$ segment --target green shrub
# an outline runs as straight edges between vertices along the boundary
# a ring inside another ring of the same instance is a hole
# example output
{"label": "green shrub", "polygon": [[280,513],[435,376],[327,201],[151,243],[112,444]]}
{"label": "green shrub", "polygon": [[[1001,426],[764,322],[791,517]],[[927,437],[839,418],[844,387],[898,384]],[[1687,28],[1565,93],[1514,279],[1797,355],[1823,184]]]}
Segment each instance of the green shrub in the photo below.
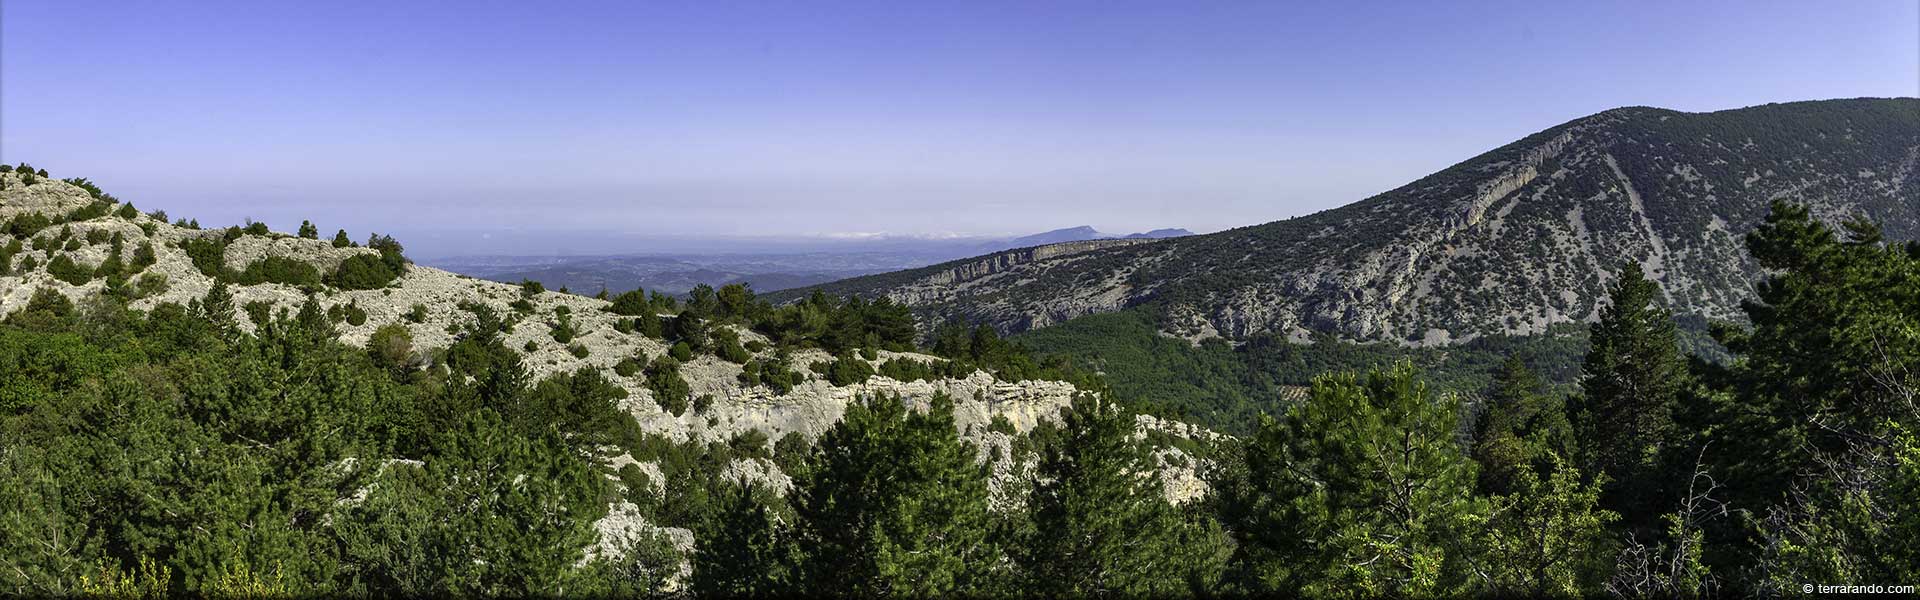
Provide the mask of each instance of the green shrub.
{"label": "green shrub", "polygon": [[546,292],[545,288],[541,282],[525,279],[520,283],[520,289],[523,297],[530,297]]}
{"label": "green shrub", "polygon": [[12,273],[12,264],[14,257],[24,251],[24,244],[17,238],[9,241],[3,248],[0,248],[0,275],[4,275]]}
{"label": "green shrub", "polygon": [[106,193],[93,183],[85,178],[68,178],[61,180],[67,183],[79,187],[88,192],[91,197],[97,200],[109,197]]}
{"label": "green shrub", "polygon": [[341,262],[327,283],[335,287],[348,290],[367,290],[384,288],[398,278],[401,273],[388,261],[376,256],[362,254],[351,257]]}
{"label": "green shrub", "polygon": [[[25,326],[29,328],[52,329],[66,326],[76,314],[74,303],[64,295],[47,287],[40,287],[33,293],[24,309],[7,316],[3,321],[8,324]],[[2,408],[8,405],[0,404]]]}
{"label": "green shrub", "polygon": [[58,254],[48,263],[46,271],[56,279],[75,286],[84,285],[93,279],[93,270],[82,267],[65,254]]}
{"label": "green shrub", "polygon": [[744,364],[753,357],[741,346],[738,334],[730,329],[722,327],[712,332],[712,338],[715,343],[715,354],[724,360],[737,364]]}
{"label": "green shrub", "polygon": [[822,374],[833,385],[841,387],[866,382],[875,372],[867,362],[851,354],[843,354],[830,363],[823,362],[813,365],[813,370]]}
{"label": "green shrub", "polygon": [[379,365],[391,371],[397,372],[407,369],[411,364],[413,356],[413,338],[408,328],[398,323],[389,323],[378,328],[369,336],[366,347],[369,356]]}
{"label": "green shrub", "polygon": [[570,316],[564,312],[556,311],[556,320],[550,324],[550,334],[557,343],[566,344],[572,341],[578,333],[572,324]]}
{"label": "green shrub", "polygon": [[334,248],[343,248],[350,247],[354,244],[343,229],[342,229],[338,230],[331,243]]}
{"label": "green shrub", "polygon": [[648,388],[657,404],[664,410],[676,416],[681,416],[686,412],[691,388],[679,373],[679,362],[670,358],[663,357],[655,361],[648,371]]}
{"label": "green shrub", "polygon": [[538,347],[536,341],[529,339],[523,346],[524,351],[529,353],[537,351]]}
{"label": "green shrub", "polygon": [[157,254],[151,242],[143,242],[135,249],[133,260],[133,265],[135,269],[143,269],[156,263],[157,261]]}
{"label": "green shrub", "polygon": [[321,283],[321,276],[318,268],[299,260],[287,257],[271,256],[256,261],[248,265],[234,280],[243,285],[252,285],[262,283],[270,283],[303,286],[315,285]]}
{"label": "green shrub", "polygon": [[753,356],[743,348],[737,342],[726,342],[716,348],[717,355],[724,360],[737,364],[743,364],[749,361]]}
{"label": "green shrub", "polygon": [[931,364],[923,361],[903,358],[894,358],[882,364],[877,374],[899,381],[935,380],[940,378]]}
{"label": "green shrub", "polygon": [[658,315],[651,311],[646,311],[634,318],[632,322],[634,332],[652,339],[663,339],[664,333],[664,326]]}
{"label": "green shrub", "polygon": [[128,275],[126,267],[120,259],[117,253],[111,254],[94,268],[93,276],[97,278],[123,278]]}
{"label": "green shrub", "polygon": [[692,359],[693,353],[691,347],[684,342],[677,342],[669,349],[669,355],[676,360],[684,362]]}
{"label": "green shrub", "polygon": [[125,203],[115,210],[114,215],[119,218],[129,220],[134,220],[140,215],[139,211],[130,203]]}
{"label": "green shrub", "polygon": [[582,344],[576,342],[568,347],[570,352],[575,358],[583,359],[589,356],[590,352],[589,348]]}
{"label": "green shrub", "polygon": [[97,245],[108,242],[113,237],[114,233],[103,229],[92,229],[86,233],[85,237],[87,245]]}
{"label": "green shrub", "polygon": [[224,240],[189,238],[181,242],[181,247],[188,255],[197,269],[205,276],[219,278],[223,276],[224,264],[224,254],[227,244]]}
{"label": "green shrub", "polygon": [[247,234],[261,236],[266,236],[272,234],[269,228],[264,222],[256,222],[248,219],[243,230]]}
{"label": "green shrub", "polygon": [[35,213],[23,213],[17,215],[3,228],[4,232],[14,236],[23,238],[30,237],[53,224],[52,219],[43,214]]}
{"label": "green shrub", "polygon": [[414,323],[422,323],[428,318],[428,309],[424,304],[416,303],[410,309],[404,316],[407,321]]}
{"label": "green shrub", "polygon": [[646,313],[650,313],[654,310],[645,293],[640,288],[617,295],[607,309],[616,314],[626,316],[639,316]]}
{"label": "green shrub", "polygon": [[147,273],[142,275],[135,281],[134,294],[135,298],[145,298],[157,296],[165,293],[171,288],[167,275],[160,273]]}
{"label": "green shrub", "polygon": [[371,234],[366,246],[377,251],[383,255],[391,255],[396,257],[404,255],[404,249],[400,243],[393,237],[379,234]]}
{"label": "green shrub", "polygon": [[263,326],[271,320],[273,307],[272,303],[264,301],[257,300],[246,303],[243,307],[243,310],[251,322],[257,327]]}
{"label": "green shrub", "polygon": [[317,239],[318,235],[317,227],[309,221],[303,220],[297,232],[298,237],[306,239]]}
{"label": "green shrub", "polygon": [[786,395],[802,380],[802,376],[782,360],[756,360],[745,364],[739,379],[743,385],[764,385],[779,395]]}
{"label": "green shrub", "polygon": [[352,326],[359,326],[364,324],[368,317],[367,313],[357,305],[357,301],[351,301],[345,304],[336,304],[327,311],[330,319],[336,322],[345,322]]}
{"label": "green shrub", "polygon": [[631,377],[642,370],[644,367],[644,363],[636,357],[625,357],[614,366],[614,371],[619,375],[623,377]]}

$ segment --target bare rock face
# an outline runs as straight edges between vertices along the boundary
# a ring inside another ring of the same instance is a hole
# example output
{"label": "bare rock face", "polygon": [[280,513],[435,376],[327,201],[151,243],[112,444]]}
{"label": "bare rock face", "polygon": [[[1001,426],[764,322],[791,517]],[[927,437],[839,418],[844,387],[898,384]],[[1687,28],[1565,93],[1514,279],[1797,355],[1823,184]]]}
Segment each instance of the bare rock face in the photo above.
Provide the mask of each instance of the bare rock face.
{"label": "bare rock face", "polygon": [[[1863,215],[1880,223],[1891,240],[1920,237],[1920,99],[1805,101],[1702,114],[1640,107],[1611,110],[1551,128],[1380,195],[1313,215],[1205,235],[1018,257],[994,255],[914,270],[851,279],[818,286],[832,293],[889,298],[912,306],[932,324],[955,318],[1018,331],[1085,314],[1150,303],[1161,308],[1167,332],[1188,339],[1272,334],[1302,341],[1316,331],[1349,340],[1436,346],[1467,342],[1482,336],[1538,334],[1557,324],[1585,323],[1597,318],[1598,302],[1624,262],[1637,260],[1663,288],[1677,313],[1734,320],[1760,272],[1744,251],[1742,236],[1760,223],[1775,200],[1803,203],[1829,222]],[[812,289],[784,290],[779,296],[798,299]]]}
{"label": "bare rock face", "polygon": [[0,173],[0,183],[6,202],[0,205],[0,219],[10,219],[18,215],[30,213],[51,216],[67,214],[90,204],[93,200],[85,190],[62,181],[43,178],[33,185],[26,185],[18,172]]}
{"label": "bare rock face", "polygon": [[691,557],[696,547],[693,531],[683,528],[660,527],[649,522],[637,506],[629,502],[621,501],[611,506],[607,515],[596,522],[594,527],[598,535],[597,542],[587,548],[580,565],[597,560],[617,560],[625,556],[633,546],[649,536],[666,536],[683,558],[666,581],[663,592],[672,593],[683,590],[692,574]]}
{"label": "bare rock face", "polygon": [[377,251],[367,248],[356,247],[334,248],[330,241],[295,237],[246,236],[236,240],[227,247],[223,260],[227,270],[242,271],[255,262],[271,257],[289,258],[312,265],[322,273],[334,272],[341,262],[352,256],[361,254],[378,255]]}

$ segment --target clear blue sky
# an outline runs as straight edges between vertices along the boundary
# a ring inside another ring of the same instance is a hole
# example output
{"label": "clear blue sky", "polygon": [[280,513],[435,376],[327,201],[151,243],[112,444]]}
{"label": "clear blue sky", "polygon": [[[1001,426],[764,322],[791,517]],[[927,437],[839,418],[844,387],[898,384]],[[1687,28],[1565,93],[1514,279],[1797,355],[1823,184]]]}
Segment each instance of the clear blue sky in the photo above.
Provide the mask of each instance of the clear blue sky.
{"label": "clear blue sky", "polygon": [[1695,111],[1818,98],[1920,95],[1920,4],[1913,0],[1821,2],[872,2],[120,2],[5,0],[0,16],[0,161],[37,163],[62,176],[86,176],[136,204],[223,225],[249,216],[287,230],[303,218],[361,233],[373,227],[416,236],[415,245],[484,232],[623,235],[773,235],[859,232],[1012,234],[1086,223],[1114,233],[1166,226],[1210,230],[1274,220],[1352,202],[1540,129],[1611,107],[1641,104]]}

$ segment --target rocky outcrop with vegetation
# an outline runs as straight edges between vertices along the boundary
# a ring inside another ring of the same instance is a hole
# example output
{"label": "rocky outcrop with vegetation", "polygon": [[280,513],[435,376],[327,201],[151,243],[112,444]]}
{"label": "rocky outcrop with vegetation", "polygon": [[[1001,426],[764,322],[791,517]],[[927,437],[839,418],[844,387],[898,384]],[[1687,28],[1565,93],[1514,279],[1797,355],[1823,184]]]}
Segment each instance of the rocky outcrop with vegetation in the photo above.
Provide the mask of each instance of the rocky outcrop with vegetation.
{"label": "rocky outcrop with vegetation", "polygon": [[1860,216],[1878,222],[1894,239],[1920,238],[1920,99],[1802,101],[1701,114],[1641,107],[1610,110],[1554,127],[1364,201],[1307,216],[1221,232],[1006,264],[990,276],[949,284],[949,271],[970,261],[826,284],[817,289],[906,302],[934,323],[947,318],[991,324],[1007,332],[1036,328],[1085,314],[1149,304],[1160,312],[1163,330],[1185,337],[1243,338],[1264,332],[1303,341],[1318,332],[1353,341],[1385,341],[1414,345],[1447,345],[1495,334],[1538,334],[1557,324],[1590,322],[1598,317],[1596,300],[1627,260],[1643,263],[1676,311],[1699,319],[1740,319],[1739,302],[1753,298],[1751,284],[1763,273],[1742,251],[1740,238],[1757,226],[1775,199],[1803,203],[1831,224]]}

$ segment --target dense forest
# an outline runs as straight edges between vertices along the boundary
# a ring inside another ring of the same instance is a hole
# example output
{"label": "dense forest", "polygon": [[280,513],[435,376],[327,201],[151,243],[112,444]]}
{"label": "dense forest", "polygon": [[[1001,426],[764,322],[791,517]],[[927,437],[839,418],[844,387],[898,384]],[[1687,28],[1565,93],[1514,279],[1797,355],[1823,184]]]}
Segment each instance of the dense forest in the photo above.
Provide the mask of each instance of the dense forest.
{"label": "dense forest", "polygon": [[1160,413],[1235,434],[1250,433],[1261,415],[1279,416],[1324,373],[1361,372],[1406,363],[1415,367],[1436,390],[1458,393],[1476,403],[1493,384],[1496,372],[1510,357],[1520,361],[1555,391],[1569,390],[1578,379],[1580,362],[1586,345],[1584,329],[1570,325],[1560,326],[1545,336],[1493,336],[1443,348],[1417,348],[1388,343],[1349,343],[1322,334],[1305,343],[1293,343],[1280,336],[1258,334],[1238,343],[1212,337],[1197,343],[1160,334],[1149,311],[1130,310],[1078,318],[1063,324],[1021,333],[1010,338],[1036,354],[1097,374],[1116,397],[1146,411]]}
{"label": "dense forest", "polygon": [[[219,597],[453,595],[638,596],[678,587],[698,595],[1012,596],[1297,594],[1311,596],[1678,596],[1800,594],[1804,583],[1920,582],[1920,243],[1889,243],[1867,222],[1831,228],[1796,205],[1778,204],[1745,245],[1770,274],[1744,309],[1748,325],[1714,329],[1726,356],[1692,357],[1657,285],[1624,264],[1583,349],[1490,342],[1442,359],[1380,354],[1374,347],[1268,345],[1251,351],[1211,345],[1129,359],[1107,351],[1098,363],[1037,355],[987,328],[945,327],[923,340],[902,306],[820,295],[775,307],[738,288],[697,290],[684,301],[636,291],[610,299],[625,328],[672,342],[671,356],[623,366],[684,401],[671,370],[695,352],[744,358],[731,325],[756,331],[778,346],[823,348],[837,358],[809,368],[841,385],[880,375],[905,381],[988,369],[1006,379],[1068,379],[1093,392],[1130,377],[1211,390],[1213,400],[1163,409],[1247,424],[1232,435],[1169,441],[1136,429],[1154,394],[1082,394],[1058,420],[1016,436],[1008,450],[1031,460],[1025,485],[990,489],[992,461],[956,433],[951,399],[915,407],[889,396],[862,398],[823,436],[681,444],[640,430],[605,373],[587,369],[534,380],[503,336],[519,319],[471,304],[452,345],[421,361],[393,331],[356,348],[337,341],[333,328],[354,315],[308,303],[251,320],[264,326],[242,332],[224,279],[197,301],[136,310],[112,293],[78,303],[44,289],[0,324],[0,593]],[[659,535],[606,553],[591,526],[623,495],[663,524],[695,532],[691,548]],[[1157,442],[1190,449],[1212,492],[1177,505],[1162,492]],[[790,491],[730,481],[721,467],[737,454],[769,457],[794,480]],[[607,445],[661,463],[662,481],[630,467],[611,472],[594,458]],[[890,361],[876,369],[848,357],[913,348],[945,358],[942,362]],[[793,364],[756,361],[741,374],[773,387],[791,383]],[[1151,334],[1123,315],[1098,325],[1118,337]],[[375,254],[362,265],[376,279],[405,261]],[[1579,367],[1555,371],[1550,359],[1570,353]],[[555,316],[554,339],[571,336],[565,315]]]}

